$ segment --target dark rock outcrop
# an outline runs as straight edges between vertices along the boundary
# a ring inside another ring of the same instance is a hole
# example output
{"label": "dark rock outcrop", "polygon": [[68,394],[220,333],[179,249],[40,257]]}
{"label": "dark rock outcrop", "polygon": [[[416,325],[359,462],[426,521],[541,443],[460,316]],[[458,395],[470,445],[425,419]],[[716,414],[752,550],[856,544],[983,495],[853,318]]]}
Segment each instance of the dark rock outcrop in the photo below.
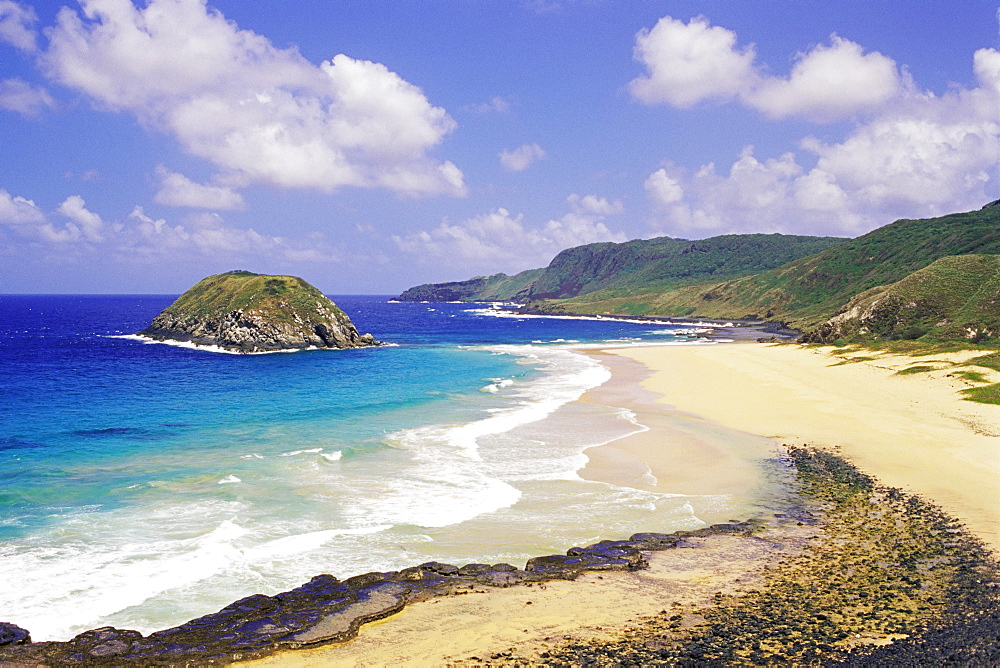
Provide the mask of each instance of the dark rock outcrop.
{"label": "dark rock outcrop", "polygon": [[352,348],[380,344],[369,334],[361,335],[345,313],[318,290],[300,278],[288,276],[271,276],[242,271],[234,271],[205,278],[186,292],[159,315],[139,335],[161,341],[177,341],[217,347],[236,352],[249,353],[314,348]]}
{"label": "dark rock outcrop", "polygon": [[[272,596],[254,595],[237,601],[217,612],[144,637],[136,631],[106,627],[85,632],[68,641],[31,643],[25,630],[10,624],[0,624],[0,665],[53,665],[180,666],[215,665],[265,656],[275,651],[345,641],[354,637],[361,625],[398,613],[406,604],[436,597],[554,580],[574,580],[585,571],[629,571],[647,567],[642,552],[683,547],[686,538],[722,534],[752,534],[759,528],[754,522],[712,525],[695,531],[681,531],[671,534],[649,533],[634,534],[629,540],[604,541],[585,547],[573,547],[565,554],[531,558],[523,570],[509,564],[469,564],[461,567],[432,561],[396,572],[373,572],[342,580],[329,575],[319,575],[295,589]],[[21,639],[19,644],[3,644],[7,628]]]}
{"label": "dark rock outcrop", "polygon": [[28,644],[31,642],[30,635],[28,631],[13,624],[0,622],[0,646]]}

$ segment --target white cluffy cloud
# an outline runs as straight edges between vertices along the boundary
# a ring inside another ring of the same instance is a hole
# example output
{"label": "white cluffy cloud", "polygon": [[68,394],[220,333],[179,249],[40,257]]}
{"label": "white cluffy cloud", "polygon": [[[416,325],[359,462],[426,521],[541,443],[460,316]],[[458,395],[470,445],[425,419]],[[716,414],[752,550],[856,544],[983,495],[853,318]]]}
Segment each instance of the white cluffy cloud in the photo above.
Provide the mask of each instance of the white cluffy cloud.
{"label": "white cluffy cloud", "polygon": [[240,29],[201,0],[151,0],[140,8],[121,0],[81,0],[81,12],[61,8],[55,26],[48,30],[49,46],[40,59],[50,78],[86,94],[102,107],[134,113],[145,125],[173,135],[188,152],[212,162],[234,183],[264,183],[286,188],[309,188],[329,191],[345,186],[384,188],[404,194],[465,194],[463,175],[454,164],[429,158],[427,151],[440,143],[456,125],[444,109],[431,105],[422,91],[381,64],[340,55],[316,66],[293,49],[279,49],[255,32]]}
{"label": "white cluffy cloud", "polygon": [[32,8],[10,0],[0,0],[0,40],[8,43],[21,50],[30,52],[36,50],[36,34],[33,25],[37,20],[37,16]]}
{"label": "white cluffy cloud", "polygon": [[755,63],[756,55],[752,46],[737,48],[737,34],[727,29],[710,25],[705,17],[697,17],[687,23],[665,16],[651,29],[642,31],[636,36],[635,57],[647,67],[647,75],[632,80],[628,89],[636,99],[648,104],[665,104],[685,108],[706,101],[726,102],[734,99],[773,118],[799,116],[816,121],[831,121],[851,117],[877,108],[904,91],[904,82],[893,60],[877,52],[865,53],[858,44],[832,34],[830,45],[820,45],[805,53],[801,53],[787,78],[769,76]]}
{"label": "white cluffy cloud", "polygon": [[5,225],[9,226],[36,225],[44,223],[45,215],[43,211],[39,209],[33,201],[20,196],[11,196],[8,191],[0,188],[0,226]]}
{"label": "white cluffy cloud", "polygon": [[57,230],[50,224],[43,225],[43,236],[53,241],[77,241],[100,242],[104,241],[104,222],[99,215],[87,209],[84,199],[77,195],[69,196],[56,210],[69,220],[63,229]]}
{"label": "white cluffy cloud", "polygon": [[500,161],[503,167],[507,170],[516,172],[525,170],[533,163],[546,157],[546,152],[537,144],[525,144],[513,150],[503,150],[499,155]]}
{"label": "white cluffy cloud", "polygon": [[240,194],[227,187],[199,184],[192,181],[182,174],[169,171],[166,167],[161,165],[156,169],[161,181],[161,186],[154,199],[158,203],[170,206],[197,208],[215,210],[236,210],[244,208],[244,201]]}
{"label": "white cluffy cloud", "polygon": [[[703,18],[686,24],[667,18],[637,38],[637,55],[649,57],[650,77],[633,81],[630,90],[648,102],[664,102],[680,106],[710,99],[737,100],[775,118],[796,115],[827,121],[864,112],[862,119],[847,129],[843,140],[826,142],[807,136],[797,146],[805,156],[790,151],[776,158],[758,159],[749,145],[726,171],[708,163],[691,173],[670,164],[649,174],[644,186],[656,211],[654,225],[660,231],[684,236],[756,231],[843,235],[854,236],[902,217],[927,217],[976,208],[995,197],[1000,173],[1000,51],[980,48],[972,63],[979,85],[969,90],[952,88],[941,96],[918,90],[914,83],[900,79],[896,64],[881,54],[865,54],[860,46],[834,36],[831,43],[800,56],[787,79],[763,76],[753,65],[752,49],[735,50],[736,36],[728,30],[710,27]],[[680,98],[674,87],[680,74],[665,75],[665,52],[688,76],[705,69],[697,64],[717,52],[729,57],[739,77],[711,74],[717,78],[692,86],[697,93]],[[663,42],[665,34],[679,34],[687,39],[671,46]],[[688,61],[676,59],[682,45]]]}
{"label": "white cluffy cloud", "polygon": [[87,209],[86,204],[82,197],[75,195],[69,197],[61,203],[54,213],[62,220],[56,222],[33,201],[20,196],[13,196],[6,190],[0,188],[0,232],[8,229],[23,238],[62,245],[86,243],[95,244],[105,242],[106,225],[100,216]]}
{"label": "white cluffy cloud", "polygon": [[315,233],[300,240],[262,234],[251,228],[241,228],[230,225],[214,211],[193,213],[174,223],[148,216],[142,207],[136,206],[126,219],[110,222],[88,209],[85,201],[78,195],[68,196],[54,211],[46,212],[33,201],[0,189],[0,250],[7,235],[17,237],[20,245],[28,244],[43,255],[49,253],[62,258],[100,254],[101,261],[143,262],[149,260],[178,261],[195,257],[232,261],[307,261],[324,262],[339,261],[339,253],[320,235]]}
{"label": "white cluffy cloud", "polygon": [[0,109],[4,109],[22,114],[26,116],[32,116],[38,114],[42,109],[54,107],[54,99],[44,90],[17,78],[0,81]]}
{"label": "white cluffy cloud", "polygon": [[627,237],[608,228],[604,222],[605,217],[623,212],[622,203],[591,195],[581,196],[574,194],[566,198],[569,212],[558,219],[552,219],[539,227],[526,227],[522,213],[515,215],[503,208],[453,224],[446,220],[430,231],[420,231],[405,236],[393,235],[394,242],[405,253],[415,256],[419,260],[454,269],[512,273],[545,265],[560,251],[570,247],[602,241],[626,241]]}

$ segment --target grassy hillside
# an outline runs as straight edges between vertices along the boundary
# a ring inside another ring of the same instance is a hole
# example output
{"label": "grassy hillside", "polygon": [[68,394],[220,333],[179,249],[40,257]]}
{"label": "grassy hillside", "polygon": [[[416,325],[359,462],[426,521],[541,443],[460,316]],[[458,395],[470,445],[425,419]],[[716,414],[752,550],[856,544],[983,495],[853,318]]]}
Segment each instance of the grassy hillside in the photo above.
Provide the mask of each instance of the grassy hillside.
{"label": "grassy hillside", "polygon": [[780,267],[738,279],[668,291],[644,290],[625,295],[603,292],[537,305],[542,308],[576,312],[658,314],[734,318],[758,317],[785,321],[801,329],[813,329],[839,311],[855,295],[878,286],[892,284],[946,256],[1000,253],[1000,206],[988,206],[981,210],[922,220],[901,220],[808,257],[793,261]]}
{"label": "grassy hillside", "polygon": [[162,313],[187,318],[206,319],[219,318],[230,312],[238,310],[254,310],[266,313],[269,319],[275,322],[292,321],[297,313],[314,313],[320,307],[342,314],[320,291],[301,278],[288,276],[261,275],[246,271],[233,271],[210,276],[200,281],[182,295]]}
{"label": "grassy hillside", "polygon": [[843,242],[838,238],[766,234],[721,236],[699,241],[664,238],[631,241],[624,243],[597,243],[567,249],[558,254],[546,268],[528,271],[512,276],[501,274],[458,282],[421,285],[406,291],[398,299],[405,301],[469,301],[502,300],[524,302],[541,299],[559,299],[606,290],[618,294],[666,290],[681,286],[744,276],[782,265],[792,260],[813,254]]}
{"label": "grassy hillside", "polygon": [[464,281],[419,285],[407,290],[397,298],[401,301],[428,301],[439,302],[462,301],[519,301],[525,299],[533,283],[544,270],[535,269],[521,272],[513,276],[501,273],[486,277],[477,277]]}
{"label": "grassy hillside", "polygon": [[977,341],[1000,333],[1000,255],[961,255],[945,257],[891,285],[877,287],[859,294],[849,302],[843,311],[819,327],[809,338],[814,341],[823,342],[862,340],[868,341],[910,339],[930,341],[966,338]]}
{"label": "grassy hillside", "polygon": [[632,291],[654,289],[662,290],[697,283],[757,273],[818,252],[842,243],[844,239],[773,234],[722,235],[696,242],[665,237],[647,240],[637,240],[619,244],[604,243],[575,247],[559,253],[532,286],[530,295],[532,299],[563,298],[584,295],[600,290]]}

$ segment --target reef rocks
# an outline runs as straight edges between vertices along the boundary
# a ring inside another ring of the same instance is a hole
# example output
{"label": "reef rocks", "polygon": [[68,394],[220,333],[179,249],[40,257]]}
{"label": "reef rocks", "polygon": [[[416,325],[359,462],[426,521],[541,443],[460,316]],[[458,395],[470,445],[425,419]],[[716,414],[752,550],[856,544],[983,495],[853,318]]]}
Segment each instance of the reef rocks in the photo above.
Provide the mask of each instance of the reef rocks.
{"label": "reef rocks", "polygon": [[[558,579],[573,580],[585,571],[636,570],[647,566],[642,552],[683,546],[686,538],[716,534],[751,534],[759,528],[755,523],[731,523],[669,534],[651,533],[634,534],[629,540],[599,542],[591,546],[570,548],[566,554],[532,558],[523,570],[509,564],[470,564],[460,567],[434,561],[389,573],[372,572],[341,581],[330,575],[319,575],[297,588],[274,596],[254,595],[235,602],[220,611],[144,637],[136,631],[108,627],[87,631],[66,642],[31,643],[26,631],[9,624],[0,624],[0,665],[56,665],[177,666],[215,665],[264,656],[278,650],[347,641],[355,636],[362,624],[396,614],[407,604],[433,598]],[[22,644],[3,646],[4,632],[20,633]]]}
{"label": "reef rocks", "polygon": [[0,622],[0,647],[11,645],[18,645],[30,643],[30,635],[28,631],[15,625],[7,623]]}
{"label": "reef rocks", "polygon": [[317,289],[299,277],[260,275],[245,271],[233,271],[207,277],[188,290],[158,316],[138,335],[160,341],[175,341],[222,348],[231,352],[251,353],[314,348],[352,348],[380,344],[369,334],[360,335],[348,316]]}
{"label": "reef rocks", "polygon": [[[817,449],[789,446],[787,453],[800,481],[806,512],[817,515],[819,531],[800,552],[791,553],[761,572],[762,582],[743,591],[717,592],[707,604],[687,605],[675,603],[659,613],[628,622],[609,638],[566,637],[542,648],[526,646],[492,657],[489,666],[770,666],[1000,666],[1000,567],[986,546],[935,505],[899,490],[885,487],[840,457]],[[453,665],[484,665],[475,656]]]}

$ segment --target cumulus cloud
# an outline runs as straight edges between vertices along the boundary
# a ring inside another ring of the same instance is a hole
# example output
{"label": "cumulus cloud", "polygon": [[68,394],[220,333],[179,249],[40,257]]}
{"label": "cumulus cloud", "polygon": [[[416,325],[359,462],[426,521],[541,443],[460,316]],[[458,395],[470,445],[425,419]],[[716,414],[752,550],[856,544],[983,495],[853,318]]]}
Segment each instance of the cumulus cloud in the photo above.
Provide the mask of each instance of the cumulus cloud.
{"label": "cumulus cloud", "polygon": [[648,75],[634,80],[629,84],[629,90],[634,97],[648,104],[664,103],[680,107],[689,107],[705,100],[715,99],[728,100],[741,93],[754,72],[753,63],[756,54],[751,46],[741,50],[735,48],[737,37],[735,33],[724,28],[710,25],[704,17],[693,18],[688,24],[668,16],[660,19],[652,29],[644,29],[637,35],[634,56],[647,67]]}
{"label": "cumulus cloud", "polygon": [[36,116],[43,108],[50,108],[54,106],[54,100],[45,90],[31,85],[20,79],[15,78],[0,81],[0,108],[19,113],[26,116]]}
{"label": "cumulus cloud", "polygon": [[[737,49],[735,34],[696,18],[686,25],[668,17],[637,38],[637,56],[648,64],[650,76],[631,82],[632,94],[646,102],[683,106],[714,98],[741,102],[773,118],[802,117],[817,121],[856,118],[840,140],[803,138],[796,149],[775,158],[758,158],[750,146],[726,169],[707,163],[691,173],[670,164],[651,173],[643,183],[654,211],[653,222],[658,231],[683,236],[706,236],[723,233],[761,231],[855,236],[903,217],[927,217],[976,208],[995,198],[1000,169],[1000,51],[980,48],[972,62],[978,85],[970,89],[952,88],[940,96],[920,89],[889,58],[834,35],[828,45],[819,45],[798,56],[788,77],[771,77],[753,63],[752,49]],[[683,73],[707,73],[703,59],[719,58],[741,73],[742,86],[709,82],[683,98],[675,89]]]}
{"label": "cumulus cloud", "polygon": [[36,50],[36,34],[33,26],[37,19],[35,12],[30,6],[26,6],[12,0],[0,0],[0,40],[8,43],[19,49],[30,52]]}
{"label": "cumulus cloud", "polygon": [[253,253],[280,251],[289,247],[285,239],[261,234],[251,228],[237,228],[226,225],[222,217],[214,213],[203,213],[186,217],[184,223],[172,225],[162,218],[154,220],[146,214],[142,207],[136,206],[128,218],[133,228],[132,233],[123,239],[125,246],[145,255],[181,250],[193,250],[206,255],[219,255],[236,256]]}
{"label": "cumulus cloud", "polygon": [[11,196],[8,191],[0,188],[0,225],[17,226],[29,224],[42,224],[45,220],[45,214],[36,205],[33,201],[19,196]]}
{"label": "cumulus cloud", "polygon": [[605,198],[592,195],[581,196],[574,193],[567,198],[567,204],[571,213],[585,216],[588,215],[601,217],[621,214],[625,210],[621,201],[610,201]]}
{"label": "cumulus cloud", "polygon": [[675,170],[659,169],[646,178],[646,191],[656,210],[657,229],[682,236],[754,231],[823,234],[854,236],[902,217],[927,217],[976,208],[997,197],[1000,160],[1000,96],[985,83],[980,89],[950,93],[942,98],[926,97],[853,129],[843,141],[829,144],[807,137],[799,146],[816,164],[808,169],[803,158],[792,153],[759,161],[750,147],[721,175],[714,164],[705,165],[688,177]]}
{"label": "cumulus cloud", "polygon": [[850,117],[860,112],[875,110],[903,92],[903,85],[895,61],[877,52],[864,53],[860,45],[833,34],[830,46],[819,45],[806,54],[800,54],[788,78],[768,77],[761,78],[754,87],[744,93],[746,103],[773,118],[799,116],[818,121],[831,121]]}
{"label": "cumulus cloud", "polygon": [[865,53],[860,45],[833,34],[829,45],[817,45],[807,52],[799,54],[788,78],[769,76],[764,68],[755,64],[756,56],[753,46],[737,47],[737,33],[711,24],[703,16],[686,23],[668,16],[663,18],[650,30],[643,30],[636,37],[635,58],[645,65],[648,73],[630,82],[629,89],[633,97],[647,104],[665,104],[685,108],[707,101],[726,102],[736,100],[773,118],[801,117],[820,122],[840,120],[877,109],[903,92],[905,87],[895,61],[877,52]]}
{"label": "cumulus cloud", "polygon": [[679,180],[668,174],[667,170],[661,168],[650,175],[644,183],[644,187],[651,199],[655,202],[662,206],[669,205],[679,201],[684,197],[684,191]]}
{"label": "cumulus cloud", "polygon": [[621,213],[623,208],[620,202],[612,202],[592,195],[582,196],[573,194],[567,200],[569,212],[558,219],[551,219],[541,226],[533,227],[526,225],[522,214],[515,215],[503,208],[456,223],[445,220],[436,228],[403,236],[393,234],[393,239],[399,249],[424,261],[457,269],[510,273],[547,264],[554,255],[565,248],[602,241],[626,241],[625,236],[608,228],[604,221],[605,216]]}
{"label": "cumulus cloud", "polygon": [[50,224],[43,225],[43,234],[51,240],[56,241],[80,241],[99,242],[104,241],[103,233],[104,223],[100,216],[88,210],[84,199],[77,195],[69,196],[58,208],[57,212],[69,219],[64,228],[57,230]]}
{"label": "cumulus cloud", "polygon": [[315,66],[293,49],[280,49],[258,34],[240,28],[200,0],[151,0],[141,8],[120,0],[81,0],[82,13],[63,7],[48,34],[50,44],[40,60],[50,78],[86,94],[102,107],[133,113],[148,126],[173,135],[188,152],[216,164],[230,180],[329,191],[345,186],[386,188],[407,195],[437,194],[464,195],[463,173],[453,163],[437,161],[426,154],[456,126],[445,110],[431,105],[421,90],[381,64],[340,55]]}
{"label": "cumulus cloud", "polygon": [[161,165],[157,169],[157,174],[161,182],[161,186],[154,199],[158,203],[170,206],[196,208],[216,210],[234,210],[244,208],[244,201],[240,194],[227,187],[199,184],[192,181],[182,174],[172,172],[165,167]]}
{"label": "cumulus cloud", "polygon": [[72,249],[76,257],[86,253],[99,254],[101,261],[121,260],[128,262],[151,260],[176,261],[199,257],[232,261],[300,261],[331,262],[341,260],[335,248],[320,234],[316,233],[297,239],[262,234],[251,228],[230,226],[217,212],[191,213],[172,223],[163,218],[153,219],[138,205],[125,220],[108,222],[88,208],[83,198],[77,195],[68,196],[54,211],[45,212],[32,201],[0,189],[0,231],[17,235],[21,246],[26,242],[43,253],[50,249],[62,257]]}
{"label": "cumulus cloud", "polygon": [[525,144],[513,150],[503,150],[499,155],[500,161],[502,165],[506,170],[515,172],[522,171],[526,169],[535,162],[546,157],[545,151],[537,144]]}

